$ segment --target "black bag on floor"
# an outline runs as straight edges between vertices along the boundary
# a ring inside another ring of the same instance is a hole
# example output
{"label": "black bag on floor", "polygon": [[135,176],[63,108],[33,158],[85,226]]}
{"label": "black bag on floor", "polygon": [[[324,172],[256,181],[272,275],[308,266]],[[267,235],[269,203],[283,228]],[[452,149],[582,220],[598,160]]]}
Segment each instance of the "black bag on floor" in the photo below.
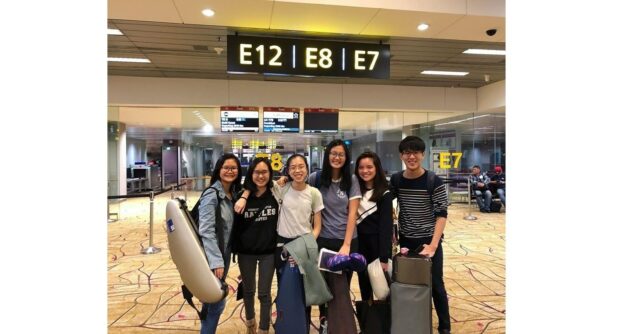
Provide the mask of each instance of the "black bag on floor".
{"label": "black bag on floor", "polygon": [[501,210],[502,205],[501,202],[497,201],[492,201],[490,207],[490,211],[493,212],[500,212]]}
{"label": "black bag on floor", "polygon": [[356,310],[356,314],[360,328],[362,334],[390,334],[391,314],[391,307],[389,302],[385,301],[356,301],[355,304]]}

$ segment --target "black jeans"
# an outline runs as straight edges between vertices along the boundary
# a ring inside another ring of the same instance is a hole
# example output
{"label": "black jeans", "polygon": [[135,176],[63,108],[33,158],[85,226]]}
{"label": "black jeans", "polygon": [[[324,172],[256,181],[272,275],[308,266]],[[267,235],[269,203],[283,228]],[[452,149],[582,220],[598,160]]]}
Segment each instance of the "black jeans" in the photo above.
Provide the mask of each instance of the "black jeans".
{"label": "black jeans", "polygon": [[[363,255],[366,259],[369,264],[380,256],[379,247],[379,234],[358,234],[359,246],[359,253]],[[373,293],[367,270],[366,271],[358,273],[358,281],[362,300],[368,300],[373,297]]]}
{"label": "black jeans", "polygon": [[[448,300],[443,280],[443,255],[442,242],[440,241],[435,254],[432,259],[432,298],[439,321],[438,330],[451,329],[450,322],[450,318]],[[422,244],[430,244],[433,237],[423,238],[406,238],[400,235],[400,246],[409,248],[412,251]]]}
{"label": "black jeans", "polygon": [[244,288],[243,298],[245,307],[246,319],[255,319],[254,296],[256,289],[256,268],[258,262],[258,298],[260,302],[260,315],[259,328],[263,330],[268,330],[271,318],[271,288],[274,271],[274,257],[272,253],[263,255],[243,254],[239,254],[238,258],[238,262]]}

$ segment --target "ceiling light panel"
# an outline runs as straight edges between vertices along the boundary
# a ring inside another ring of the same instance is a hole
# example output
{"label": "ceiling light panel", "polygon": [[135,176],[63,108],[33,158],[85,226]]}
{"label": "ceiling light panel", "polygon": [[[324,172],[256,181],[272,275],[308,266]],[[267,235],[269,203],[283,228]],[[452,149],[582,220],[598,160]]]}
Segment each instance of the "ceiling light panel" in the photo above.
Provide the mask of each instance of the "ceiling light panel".
{"label": "ceiling light panel", "polygon": [[463,53],[468,54],[487,55],[506,55],[506,51],[504,50],[481,49],[468,49],[463,52]]}
{"label": "ceiling light panel", "polygon": [[436,75],[455,76],[464,76],[469,74],[469,72],[446,71],[445,71],[425,70],[426,71],[422,71],[421,74],[432,75]]}

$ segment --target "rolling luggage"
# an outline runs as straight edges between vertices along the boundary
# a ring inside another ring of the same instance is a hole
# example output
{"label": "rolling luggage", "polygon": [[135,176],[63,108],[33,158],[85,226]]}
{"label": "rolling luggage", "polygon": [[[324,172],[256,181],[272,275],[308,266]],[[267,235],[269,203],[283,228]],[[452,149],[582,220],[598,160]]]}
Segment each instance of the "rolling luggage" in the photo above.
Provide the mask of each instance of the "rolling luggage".
{"label": "rolling luggage", "polygon": [[276,304],[277,318],[274,326],[276,334],[308,333],[309,327],[309,323],[306,317],[305,295],[304,293],[302,279],[298,266],[292,266],[286,262],[282,269],[282,273],[275,302]]}
{"label": "rolling luggage", "polygon": [[432,264],[429,258],[417,256],[410,257],[399,254],[394,257],[393,262],[393,267],[394,271],[392,277],[393,281],[390,287],[391,303],[391,334],[432,334],[432,307],[431,268]]}
{"label": "rolling luggage", "polygon": [[328,331],[329,334],[357,334],[357,331],[348,283],[346,275],[342,274],[328,273],[326,275],[327,282],[334,297],[328,303],[328,311],[327,315]]}
{"label": "rolling luggage", "polygon": [[502,206],[501,201],[491,201],[490,210],[492,212],[500,212]]}

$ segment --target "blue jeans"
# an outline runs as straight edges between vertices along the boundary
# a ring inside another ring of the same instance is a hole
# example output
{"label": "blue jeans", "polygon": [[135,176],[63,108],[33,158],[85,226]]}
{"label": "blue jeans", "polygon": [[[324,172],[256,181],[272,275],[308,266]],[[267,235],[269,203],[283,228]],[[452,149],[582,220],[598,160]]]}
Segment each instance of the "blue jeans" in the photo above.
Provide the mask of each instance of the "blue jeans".
{"label": "blue jeans", "polygon": [[497,189],[497,193],[501,201],[504,206],[506,205],[505,190],[506,189],[501,188],[499,189]]}
{"label": "blue jeans", "polygon": [[[200,334],[215,334],[219,319],[225,307],[226,301],[226,297],[224,299],[218,302],[209,304],[203,303],[202,307],[207,308],[208,312],[205,320],[201,320],[201,325]],[[224,272],[223,276],[225,280],[229,267],[231,258],[230,253],[224,254]]]}
{"label": "blue jeans", "polygon": [[484,202],[482,198],[483,194],[481,190],[475,190],[474,193],[476,197],[476,201],[480,209],[481,210],[489,212],[492,198],[492,194],[490,190],[484,190]]}

